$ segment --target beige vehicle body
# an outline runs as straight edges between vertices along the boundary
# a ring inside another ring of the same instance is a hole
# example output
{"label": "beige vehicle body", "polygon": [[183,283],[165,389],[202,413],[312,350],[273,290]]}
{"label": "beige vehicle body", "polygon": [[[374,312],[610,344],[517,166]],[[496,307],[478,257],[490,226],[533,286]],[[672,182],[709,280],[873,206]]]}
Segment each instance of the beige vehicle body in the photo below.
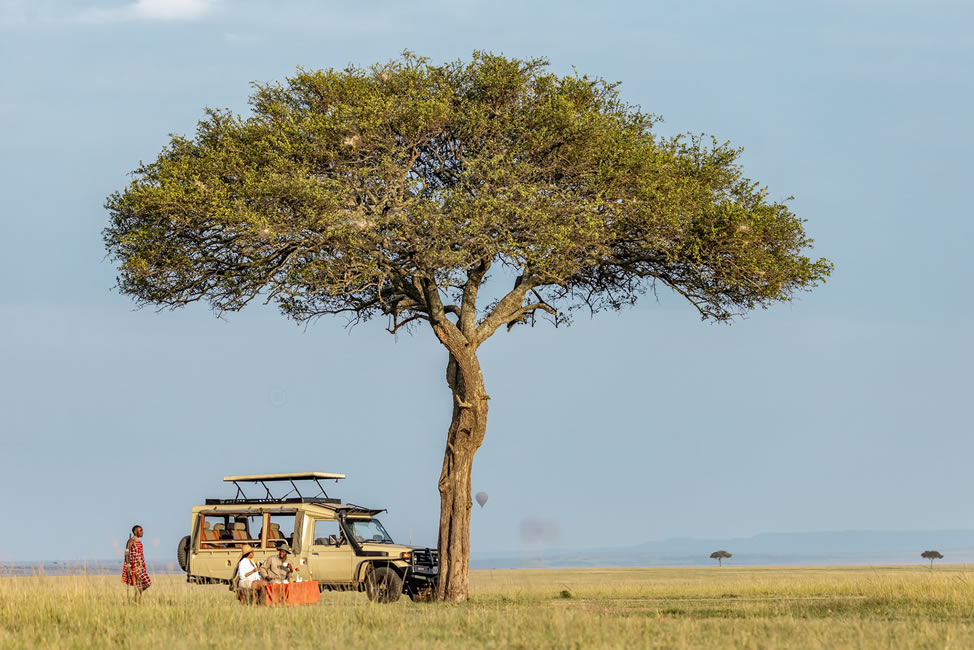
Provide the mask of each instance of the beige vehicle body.
{"label": "beige vehicle body", "polygon": [[[259,475],[229,477],[223,479],[236,485],[239,493],[232,499],[207,499],[205,504],[193,507],[190,524],[191,534],[181,541],[179,551],[180,566],[186,571],[188,581],[196,583],[232,582],[244,543],[255,549],[254,559],[258,565],[277,552],[277,545],[284,540],[291,549],[290,561],[297,570],[291,577],[316,581],[322,589],[366,591],[373,600],[392,602],[403,592],[418,600],[428,598],[434,588],[438,571],[436,551],[395,544],[375,517],[381,511],[343,503],[338,499],[329,498],[322,488],[315,497],[289,496],[298,491],[294,481],[312,480],[321,488],[319,480],[345,478],[337,474],[311,473],[307,474]],[[283,498],[271,497],[268,484],[285,481],[296,487]],[[249,498],[243,494],[241,483],[262,483],[267,497]]]}

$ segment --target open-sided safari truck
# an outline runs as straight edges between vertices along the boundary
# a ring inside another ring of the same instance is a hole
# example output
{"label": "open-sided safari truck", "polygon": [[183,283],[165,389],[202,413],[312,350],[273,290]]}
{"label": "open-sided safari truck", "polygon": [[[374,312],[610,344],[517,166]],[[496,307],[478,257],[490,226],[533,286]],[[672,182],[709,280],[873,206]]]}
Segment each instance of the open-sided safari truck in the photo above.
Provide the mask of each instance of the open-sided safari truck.
{"label": "open-sided safari truck", "polygon": [[[343,474],[319,473],[306,473],[230,476],[223,481],[233,483],[237,490],[236,497],[227,499],[211,498],[192,509],[191,534],[179,541],[178,562],[192,583],[230,583],[243,543],[255,548],[255,559],[258,564],[277,552],[274,546],[283,539],[291,547],[291,559],[303,580],[315,580],[321,589],[364,591],[375,602],[395,602],[404,592],[414,600],[427,600],[435,590],[438,573],[437,550],[396,545],[375,516],[384,511],[362,507],[329,497],[321,482],[346,478]],[[259,485],[265,494],[260,497],[246,496],[243,487],[253,483],[252,491]],[[289,490],[281,496],[272,496],[272,485],[279,493],[282,487]],[[303,484],[304,494],[297,486]]]}

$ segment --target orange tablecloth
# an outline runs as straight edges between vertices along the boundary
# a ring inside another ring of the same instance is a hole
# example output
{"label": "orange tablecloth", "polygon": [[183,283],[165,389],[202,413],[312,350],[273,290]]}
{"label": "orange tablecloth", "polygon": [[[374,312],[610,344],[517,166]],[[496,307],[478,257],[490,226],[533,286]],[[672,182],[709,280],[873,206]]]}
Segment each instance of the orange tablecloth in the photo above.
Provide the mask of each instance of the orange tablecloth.
{"label": "orange tablecloth", "polygon": [[320,590],[317,582],[313,581],[296,582],[281,584],[267,584],[264,589],[263,604],[272,605],[282,604],[290,606],[316,603],[320,598]]}

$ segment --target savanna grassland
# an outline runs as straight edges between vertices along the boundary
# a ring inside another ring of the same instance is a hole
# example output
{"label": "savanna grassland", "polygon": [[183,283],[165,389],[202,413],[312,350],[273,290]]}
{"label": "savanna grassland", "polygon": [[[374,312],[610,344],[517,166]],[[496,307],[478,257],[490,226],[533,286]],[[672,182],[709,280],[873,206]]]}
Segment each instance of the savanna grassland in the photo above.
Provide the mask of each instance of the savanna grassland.
{"label": "savanna grassland", "polygon": [[471,601],[461,604],[421,604],[404,599],[392,605],[375,605],[358,593],[325,593],[318,605],[289,608],[244,607],[238,604],[226,587],[187,585],[182,576],[159,576],[138,606],[116,576],[0,577],[0,648],[220,648],[459,648],[482,647],[511,648],[974,648],[974,573],[965,566],[895,567],[684,568],[472,571]]}

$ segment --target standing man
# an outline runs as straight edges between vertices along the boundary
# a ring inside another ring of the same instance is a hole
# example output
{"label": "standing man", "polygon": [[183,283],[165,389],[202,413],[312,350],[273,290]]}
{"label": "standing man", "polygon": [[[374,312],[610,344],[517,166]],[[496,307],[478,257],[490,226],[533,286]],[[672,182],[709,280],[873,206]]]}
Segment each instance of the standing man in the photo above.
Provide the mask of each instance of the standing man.
{"label": "standing man", "polygon": [[123,568],[122,582],[127,585],[135,586],[135,599],[137,603],[141,601],[142,592],[151,587],[151,580],[147,571],[141,539],[144,533],[140,524],[132,527],[132,533],[127,543]]}
{"label": "standing man", "polygon": [[293,563],[288,561],[289,549],[288,545],[286,541],[281,541],[276,544],[278,555],[269,557],[261,566],[261,574],[269,584],[279,584],[287,582],[293,572],[298,572],[297,568],[293,566]]}

